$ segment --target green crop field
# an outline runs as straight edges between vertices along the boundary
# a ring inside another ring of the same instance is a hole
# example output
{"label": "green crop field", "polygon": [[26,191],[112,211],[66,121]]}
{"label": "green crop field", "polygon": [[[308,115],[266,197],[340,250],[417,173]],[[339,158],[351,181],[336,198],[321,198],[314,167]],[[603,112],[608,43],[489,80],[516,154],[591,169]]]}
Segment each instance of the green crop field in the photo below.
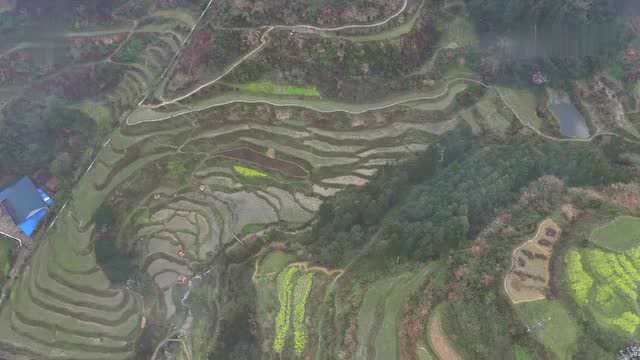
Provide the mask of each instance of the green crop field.
{"label": "green crop field", "polygon": [[571,292],[577,304],[593,315],[599,326],[613,331],[623,337],[631,336],[635,334],[640,323],[640,315],[637,304],[638,298],[637,285],[640,281],[640,248],[637,247],[621,254],[595,248],[580,250],[571,250],[566,257],[569,284]]}
{"label": "green crop field", "polygon": [[291,321],[290,317],[292,308],[295,283],[295,278],[299,271],[298,267],[289,267],[287,270],[282,272],[280,276],[278,276],[278,298],[280,306],[276,320],[276,333],[273,348],[276,353],[282,353],[285,347],[287,338],[291,326]]}
{"label": "green crop field", "polygon": [[294,301],[293,305],[294,309],[293,313],[294,331],[294,345],[296,354],[300,355],[305,351],[308,335],[305,319],[307,301],[313,286],[314,273],[307,273],[300,277],[295,285],[294,296]]}
{"label": "green crop field", "polygon": [[238,85],[237,86],[240,90],[251,93],[256,93],[278,95],[291,96],[320,97],[320,93],[316,87],[306,87],[287,85],[280,85],[265,81],[261,82],[255,82]]}
{"label": "green crop field", "polygon": [[[562,304],[562,303],[556,300],[543,300],[541,301],[529,302],[516,305],[515,308],[521,319],[525,324],[533,329],[536,338],[550,351],[555,354],[557,359],[570,359],[577,349],[576,342],[579,332],[576,322],[570,315]],[[523,351],[516,351],[517,359],[530,359],[529,354]]]}
{"label": "green crop field", "polygon": [[639,244],[640,244],[640,218],[628,216],[620,216],[610,223],[594,230],[591,235],[591,241],[598,246],[617,252],[624,252]]}
{"label": "green crop field", "polygon": [[235,167],[234,165],[234,170],[241,175],[247,177],[266,177],[269,176],[265,173],[261,171],[243,166],[237,165]]}

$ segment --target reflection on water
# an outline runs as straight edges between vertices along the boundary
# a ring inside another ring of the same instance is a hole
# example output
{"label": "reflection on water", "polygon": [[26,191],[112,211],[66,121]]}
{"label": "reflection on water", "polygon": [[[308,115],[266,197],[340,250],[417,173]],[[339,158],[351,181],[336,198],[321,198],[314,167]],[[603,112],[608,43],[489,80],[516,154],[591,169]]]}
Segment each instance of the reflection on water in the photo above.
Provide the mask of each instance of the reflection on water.
{"label": "reflection on water", "polygon": [[584,117],[578,110],[567,95],[552,94],[550,100],[549,108],[553,114],[560,121],[560,132],[565,136],[575,138],[589,138],[589,130],[586,124],[586,121]]}

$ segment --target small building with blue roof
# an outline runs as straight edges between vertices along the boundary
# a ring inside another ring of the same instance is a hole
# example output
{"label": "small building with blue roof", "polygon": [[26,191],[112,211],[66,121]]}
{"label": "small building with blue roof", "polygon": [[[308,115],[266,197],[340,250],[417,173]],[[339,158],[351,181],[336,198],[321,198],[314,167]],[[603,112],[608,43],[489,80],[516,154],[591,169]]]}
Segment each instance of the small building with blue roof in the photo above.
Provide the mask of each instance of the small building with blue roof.
{"label": "small building with blue roof", "polygon": [[48,213],[50,207],[55,202],[45,191],[37,187],[29,177],[23,177],[12,185],[0,191],[0,233],[20,240],[24,240],[15,234],[17,229],[27,237],[31,237],[35,232]]}

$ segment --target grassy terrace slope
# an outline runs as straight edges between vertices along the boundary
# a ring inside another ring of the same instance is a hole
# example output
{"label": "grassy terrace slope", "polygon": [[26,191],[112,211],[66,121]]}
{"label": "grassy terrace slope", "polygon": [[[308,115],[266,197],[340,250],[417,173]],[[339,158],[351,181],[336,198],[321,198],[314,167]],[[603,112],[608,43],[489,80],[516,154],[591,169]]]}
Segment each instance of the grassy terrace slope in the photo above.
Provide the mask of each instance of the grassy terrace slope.
{"label": "grassy terrace slope", "polygon": [[[34,261],[14,290],[12,300],[2,311],[1,342],[37,356],[49,355],[48,349],[56,349],[51,358],[68,359],[129,359],[133,357],[134,343],[140,330],[141,301],[135,293],[111,288],[109,281],[97,265],[93,250],[93,214],[107,197],[153,166],[164,166],[175,156],[183,156],[194,164],[185,176],[186,188],[169,190],[158,196],[148,196],[138,207],[149,209],[148,219],[133,225],[138,235],[119,239],[124,246],[131,247],[140,239],[144,240],[143,266],[163,294],[162,309],[166,320],[171,320],[177,312],[172,289],[179,277],[193,275],[190,263],[205,261],[208,254],[234,241],[233,233],[240,234],[247,225],[256,224],[266,226],[282,222],[298,226],[311,221],[324,196],[321,188],[341,189],[353,183],[363,183],[384,161],[398,159],[428,146],[432,136],[451,126],[450,121],[445,124],[424,122],[421,110],[394,109],[378,112],[376,122],[348,128],[338,128],[336,114],[318,114],[315,123],[327,124],[322,127],[285,120],[277,126],[268,126],[267,120],[278,111],[283,118],[304,119],[299,109],[281,109],[252,105],[227,105],[190,115],[196,126],[186,127],[183,118],[124,127],[115,133],[99,154],[94,164],[74,190],[73,199],[59,216],[47,238],[36,250]],[[371,343],[385,343],[396,330],[400,303],[393,296],[386,301],[391,316]],[[296,342],[300,352],[304,351],[308,329],[298,319],[291,327],[291,346]],[[348,123],[362,123],[355,115],[345,115]],[[299,299],[306,286],[302,282],[294,298]],[[303,315],[301,305],[292,304],[292,311]],[[181,249],[186,253],[183,257],[177,255]]]}
{"label": "grassy terrace slope", "polygon": [[640,218],[628,216],[621,216],[610,223],[594,230],[591,235],[591,240],[594,244],[613,251],[620,252],[624,252],[629,250],[640,243]]}
{"label": "grassy terrace slope", "polygon": [[10,303],[1,310],[0,341],[34,357],[44,357],[54,359],[130,359],[134,357],[132,339],[136,338],[140,328],[141,301],[136,294],[119,289],[113,289],[105,275],[96,265],[91,246],[91,229],[81,232],[72,207],[68,205],[49,234],[48,240],[36,250],[31,267],[21,278],[13,290]]}
{"label": "grassy terrace slope", "polygon": [[[427,148],[442,134],[456,127],[460,118],[451,113],[460,108],[457,99],[471,87],[472,79],[440,80],[432,87],[413,92],[397,91],[372,103],[325,99],[315,84],[291,86],[268,79],[230,80],[228,85],[197,89],[181,71],[194,69],[183,59],[198,59],[198,47],[208,39],[199,13],[161,10],[120,33],[122,43],[101,63],[122,70],[120,80],[101,95],[103,111],[82,107],[95,119],[113,116],[123,119],[75,187],[69,201],[35,251],[31,262],[15,285],[10,301],[0,310],[0,347],[37,359],[137,359],[136,343],[143,330],[143,316],[153,316],[153,323],[180,325],[187,316],[177,284],[195,275],[221,251],[243,246],[252,233],[277,226],[294,232],[310,224],[325,199],[350,186],[364,184],[386,164],[395,163]],[[334,348],[340,347],[327,329],[332,320],[323,310],[341,307],[330,301],[341,270],[331,271],[294,262],[292,257],[281,255],[267,259],[254,277],[259,299],[258,313],[269,350],[302,357],[323,352],[322,344],[327,338]],[[376,359],[399,359],[403,306],[428,280],[429,268],[414,273],[406,272],[375,282],[363,290],[364,303],[351,314],[357,324],[358,354]],[[142,299],[133,291],[113,287],[96,260],[94,214],[106,202],[126,218],[116,240],[123,249],[138,251],[140,268],[151,278],[151,299]],[[220,280],[207,303],[211,312],[211,342],[217,341],[225,323],[217,323],[235,294]],[[250,49],[241,47],[229,58],[222,56],[201,78],[215,77],[234,66]],[[165,88],[169,92],[193,91],[194,96],[153,106],[139,106],[144,100],[157,101],[152,95],[164,94]],[[394,39],[411,33],[413,25],[425,22],[417,15],[406,18],[406,25],[396,30],[384,27]],[[238,38],[261,42],[260,33],[243,32]],[[236,41],[229,31],[216,34],[230,42]],[[488,120],[496,112],[488,101],[485,113]],[[92,33],[76,33],[68,36],[81,37]],[[419,3],[410,0],[411,10]]]}
{"label": "grassy terrace slope", "polygon": [[[140,332],[142,303],[138,294],[122,289],[112,288],[104,272],[97,266],[92,243],[93,235],[92,216],[108,192],[114,185],[108,186],[110,179],[119,179],[114,175],[95,165],[75,190],[74,198],[59,215],[47,237],[36,249],[30,266],[13,289],[10,302],[2,308],[0,330],[0,345],[37,358],[64,359],[133,359],[135,340]],[[114,163],[124,156],[113,153],[103,152],[99,157],[98,162],[106,161],[106,156],[110,154]],[[121,169],[125,174],[130,170],[124,164]],[[105,184],[101,190],[97,184]]]}
{"label": "grassy terrace slope", "polygon": [[[138,161],[126,155],[126,149],[144,139],[140,137],[129,137],[116,134],[113,138],[113,146],[104,148],[93,165],[73,191],[73,197],[60,213],[45,239],[40,239],[29,264],[12,289],[11,296],[0,311],[0,349],[14,353],[16,359],[33,359],[98,360],[136,359],[136,342],[142,330],[143,301],[140,295],[129,290],[112,287],[110,281],[97,263],[94,248],[93,214],[114,189],[148,162],[159,159],[162,155],[160,151]],[[96,62],[114,71],[113,78],[119,82],[100,95],[103,101],[89,107],[86,103],[74,105],[94,117],[101,127],[99,136],[107,136],[115,115],[140,100],[173,56],[186,34],[183,30],[186,25],[179,12],[161,12],[152,16],[163,23],[162,27],[152,27],[149,22],[143,27],[125,27],[103,31],[69,32],[49,41],[61,46],[72,42],[81,46],[88,43],[101,41],[101,36],[112,36],[120,41],[101,53],[103,57]],[[50,76],[53,82],[66,73],[64,68]],[[84,64],[70,64],[69,69],[84,71]]]}

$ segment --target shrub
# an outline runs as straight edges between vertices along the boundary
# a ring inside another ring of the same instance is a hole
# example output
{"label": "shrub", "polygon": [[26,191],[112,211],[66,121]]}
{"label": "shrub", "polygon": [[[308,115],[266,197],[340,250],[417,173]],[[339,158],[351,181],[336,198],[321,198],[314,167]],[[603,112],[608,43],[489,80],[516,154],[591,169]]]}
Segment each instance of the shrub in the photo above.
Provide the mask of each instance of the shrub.
{"label": "shrub", "polygon": [[169,177],[182,183],[186,181],[187,170],[185,166],[182,162],[176,160],[172,160],[167,163],[167,171]]}

